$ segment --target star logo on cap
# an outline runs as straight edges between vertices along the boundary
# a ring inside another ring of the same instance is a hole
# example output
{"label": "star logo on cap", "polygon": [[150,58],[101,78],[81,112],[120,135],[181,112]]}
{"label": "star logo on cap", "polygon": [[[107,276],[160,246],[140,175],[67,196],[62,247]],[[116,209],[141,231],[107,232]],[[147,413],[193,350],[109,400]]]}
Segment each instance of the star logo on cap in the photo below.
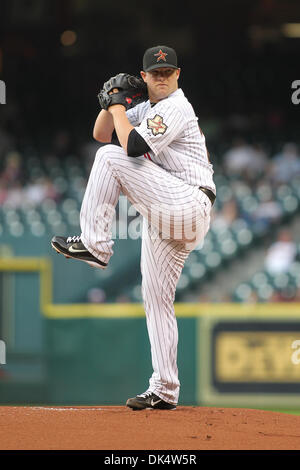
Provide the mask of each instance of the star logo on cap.
{"label": "star logo on cap", "polygon": [[158,53],[154,54],[155,58],[157,55],[158,59],[157,57],[157,62],[159,62],[161,60],[166,61],[166,55],[167,55],[169,54],[165,53],[160,49]]}

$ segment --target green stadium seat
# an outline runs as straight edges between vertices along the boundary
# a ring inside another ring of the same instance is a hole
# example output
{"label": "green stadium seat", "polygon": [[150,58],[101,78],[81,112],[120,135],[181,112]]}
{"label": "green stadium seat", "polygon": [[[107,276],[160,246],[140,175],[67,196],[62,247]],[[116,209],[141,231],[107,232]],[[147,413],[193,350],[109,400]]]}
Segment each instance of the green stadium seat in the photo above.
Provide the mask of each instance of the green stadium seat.
{"label": "green stadium seat", "polygon": [[298,201],[300,201],[300,179],[299,177],[295,177],[297,178],[292,179],[290,187],[292,188],[293,194],[293,195],[297,197]]}
{"label": "green stadium seat", "polygon": [[226,258],[230,258],[235,257],[238,251],[238,246],[236,242],[231,238],[227,238],[227,239],[223,241],[220,245],[221,255]]}
{"label": "green stadium seat", "polygon": [[214,232],[214,237],[212,237],[211,236],[207,239],[210,241],[210,246],[211,248],[213,244],[212,239],[214,238],[216,243],[219,245],[226,240],[230,239],[231,238],[231,234],[229,229],[227,227],[223,227],[221,228],[220,228]]}
{"label": "green stadium seat", "polygon": [[70,190],[75,192],[76,195],[77,193],[78,192],[85,192],[86,184],[87,183],[85,178],[81,176],[75,176],[70,182]]}
{"label": "green stadium seat", "polygon": [[47,229],[48,232],[52,231],[53,235],[57,235],[64,236],[69,235],[69,230],[68,225],[64,222],[58,220],[49,225],[49,229]]}
{"label": "green stadium seat", "polygon": [[48,211],[56,209],[57,205],[56,201],[52,199],[48,198],[41,203],[41,204],[40,208],[42,212],[47,213]]}
{"label": "green stadium seat", "polygon": [[69,185],[67,179],[61,176],[59,176],[53,180],[53,182],[57,190],[60,194],[62,194],[66,193],[69,187]]}
{"label": "green stadium seat", "polygon": [[217,193],[217,197],[218,201],[224,204],[224,203],[229,201],[231,200],[233,196],[233,192],[230,186],[226,185],[222,185],[218,187]]}
{"label": "green stadium seat", "polygon": [[64,167],[68,169],[69,168],[73,166],[81,166],[79,158],[75,155],[70,155],[66,157],[62,163],[64,166]]}
{"label": "green stadium seat", "polygon": [[195,280],[200,280],[204,278],[206,274],[207,270],[204,264],[199,262],[195,262],[189,266],[187,272],[192,281]]}
{"label": "green stadium seat", "polygon": [[13,237],[21,237],[23,236],[25,231],[24,226],[21,222],[17,221],[13,221],[15,222],[12,222],[7,225],[9,234]]}
{"label": "green stadium seat", "polygon": [[68,168],[68,175],[67,175],[70,180],[71,180],[78,177],[84,177],[85,179],[85,172],[83,168],[77,165],[72,165],[72,166]]}
{"label": "green stadium seat", "polygon": [[274,275],[272,279],[272,283],[273,285],[276,290],[284,289],[288,286],[291,281],[291,279],[288,273],[280,273],[275,275]]}
{"label": "green stadium seat", "polygon": [[20,216],[18,211],[14,209],[8,209],[4,211],[4,219],[5,223],[9,225],[13,223],[21,221],[20,220]]}
{"label": "green stadium seat", "polygon": [[190,280],[188,275],[184,273],[182,273],[180,277],[177,285],[177,289],[179,293],[185,289],[190,285]]}
{"label": "green stadium seat", "polygon": [[274,292],[274,288],[269,284],[267,283],[258,287],[256,291],[258,298],[259,301],[268,301],[272,296]]}
{"label": "green stadium seat", "polygon": [[37,167],[33,167],[29,169],[28,168],[29,178],[31,180],[36,180],[43,177],[47,176],[45,171],[42,167],[38,166]]}
{"label": "green stadium seat", "polygon": [[298,198],[292,195],[287,195],[289,196],[285,196],[281,201],[284,211],[284,212],[289,213],[287,214],[293,213],[298,209],[299,203]]}
{"label": "green stadium seat", "polygon": [[252,277],[251,282],[254,288],[257,289],[261,286],[265,285],[269,283],[269,276],[264,272],[258,272]]}
{"label": "green stadium seat", "polygon": [[242,229],[236,233],[236,239],[239,245],[240,246],[244,247],[249,246],[252,242],[254,238],[253,234],[248,228],[244,228]]}
{"label": "green stadium seat", "polygon": [[32,234],[33,235],[37,237],[41,237],[45,235],[46,231],[46,225],[39,221],[33,221],[31,225],[30,226],[30,230]]}
{"label": "green stadium seat", "polygon": [[46,218],[47,222],[49,225],[53,225],[61,222],[62,220],[62,216],[60,212],[58,210],[54,209],[52,210],[51,210],[47,213]]}
{"label": "green stadium seat", "polygon": [[272,199],[273,192],[272,188],[270,184],[266,182],[262,183],[264,184],[259,185],[257,189],[256,190],[256,195],[258,199],[260,202],[264,202],[268,201]]}
{"label": "green stadium seat", "polygon": [[297,284],[298,286],[298,282],[300,281],[300,262],[295,261],[290,267],[288,272],[289,274],[292,278],[296,285]]}
{"label": "green stadium seat", "polygon": [[211,251],[211,252],[205,255],[205,265],[207,269],[214,269],[220,266],[222,261],[222,258],[219,252],[215,251]]}
{"label": "green stadium seat", "polygon": [[51,179],[54,180],[57,178],[61,177],[63,178],[65,177],[65,173],[63,169],[64,168],[58,167],[60,166],[56,166],[51,168],[48,170],[48,173]]}
{"label": "green stadium seat", "polygon": [[142,298],[141,286],[142,285],[138,284],[131,289],[130,294],[130,298],[131,298],[133,302],[142,302],[143,299]]}
{"label": "green stadium seat", "polygon": [[253,290],[252,286],[248,283],[242,283],[238,285],[238,286],[235,290],[233,297],[233,301],[234,300],[238,302],[243,302],[248,300],[251,296],[253,292]]}
{"label": "green stadium seat", "polygon": [[78,208],[78,203],[76,199],[74,198],[67,198],[62,202],[61,207],[62,211],[66,214],[73,210],[77,210]]}
{"label": "green stadium seat", "polygon": [[69,225],[73,227],[79,227],[80,225],[80,212],[76,209],[74,209],[67,213],[67,215],[66,220]]}
{"label": "green stadium seat", "polygon": [[196,251],[194,251],[190,253],[185,263],[185,267],[188,267],[194,263],[197,263],[198,259],[198,252]]}
{"label": "green stadium seat", "polygon": [[285,184],[280,184],[276,191],[276,197],[279,201],[284,199],[288,196],[291,196],[293,193],[293,191],[291,187]]}
{"label": "green stadium seat", "polygon": [[247,197],[251,196],[252,194],[251,188],[247,185],[244,183],[239,182],[237,183],[233,183],[232,186],[232,190],[234,195],[238,201],[241,201]]}
{"label": "green stadium seat", "polygon": [[252,214],[258,207],[258,202],[257,198],[252,195],[248,195],[250,196],[247,196],[240,201],[240,203],[242,210],[249,214]]}
{"label": "green stadium seat", "polygon": [[29,209],[31,210],[27,210],[24,214],[24,218],[27,224],[30,225],[35,222],[40,222],[42,218],[40,213],[38,210],[34,209]]}
{"label": "green stadium seat", "polygon": [[214,246],[214,244],[211,237],[208,233],[204,241],[204,243],[201,249],[201,253],[202,255],[206,255],[206,254],[211,252],[213,250]]}

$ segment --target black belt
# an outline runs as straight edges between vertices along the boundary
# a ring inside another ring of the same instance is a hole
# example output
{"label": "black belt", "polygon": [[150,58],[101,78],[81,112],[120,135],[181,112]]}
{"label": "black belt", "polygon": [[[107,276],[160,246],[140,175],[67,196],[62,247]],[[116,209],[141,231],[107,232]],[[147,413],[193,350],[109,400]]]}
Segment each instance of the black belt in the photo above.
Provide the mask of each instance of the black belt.
{"label": "black belt", "polygon": [[214,204],[216,197],[214,193],[210,190],[206,188],[202,187],[199,187],[200,190],[205,193],[210,200],[212,205]]}

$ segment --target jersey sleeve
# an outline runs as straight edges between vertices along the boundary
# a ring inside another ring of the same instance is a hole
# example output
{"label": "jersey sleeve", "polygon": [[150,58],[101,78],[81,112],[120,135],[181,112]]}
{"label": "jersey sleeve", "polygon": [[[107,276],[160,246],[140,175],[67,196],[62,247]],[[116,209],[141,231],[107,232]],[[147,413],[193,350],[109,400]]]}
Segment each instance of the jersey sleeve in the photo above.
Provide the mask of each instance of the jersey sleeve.
{"label": "jersey sleeve", "polygon": [[132,108],[126,111],[126,115],[128,119],[132,126],[136,127],[136,126],[140,125],[140,124],[142,120],[145,115],[148,105],[148,101],[144,102],[142,102],[138,104]]}
{"label": "jersey sleeve", "polygon": [[149,146],[156,156],[175,140],[182,131],[186,123],[182,111],[171,103],[167,103],[163,101],[154,106],[143,120],[139,126],[135,127],[136,130]]}
{"label": "jersey sleeve", "polygon": [[131,125],[135,127],[136,126],[139,124],[139,115],[138,111],[137,106],[134,107],[126,111],[126,115]]}

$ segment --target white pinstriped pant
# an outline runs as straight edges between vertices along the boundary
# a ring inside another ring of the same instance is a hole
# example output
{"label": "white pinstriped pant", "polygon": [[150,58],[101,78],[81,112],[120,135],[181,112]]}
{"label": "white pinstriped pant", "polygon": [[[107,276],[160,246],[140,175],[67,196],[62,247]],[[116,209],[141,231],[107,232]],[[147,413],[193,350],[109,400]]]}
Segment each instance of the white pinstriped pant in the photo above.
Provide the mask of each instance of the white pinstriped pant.
{"label": "white pinstriped pant", "polygon": [[169,403],[178,403],[180,383],[178,378],[177,357],[178,330],[174,307],[175,289],[188,254],[204,239],[209,227],[211,203],[206,195],[195,186],[191,186],[172,175],[154,163],[142,157],[134,158],[128,157],[121,147],[109,144],[102,147],[98,150],[91,172],[81,208],[80,219],[82,241],[92,254],[107,264],[113,252],[113,245],[111,229],[117,203],[121,192],[126,195],[131,203],[143,217],[143,230],[141,260],[142,292],[151,348],[153,372],[148,389]]}

